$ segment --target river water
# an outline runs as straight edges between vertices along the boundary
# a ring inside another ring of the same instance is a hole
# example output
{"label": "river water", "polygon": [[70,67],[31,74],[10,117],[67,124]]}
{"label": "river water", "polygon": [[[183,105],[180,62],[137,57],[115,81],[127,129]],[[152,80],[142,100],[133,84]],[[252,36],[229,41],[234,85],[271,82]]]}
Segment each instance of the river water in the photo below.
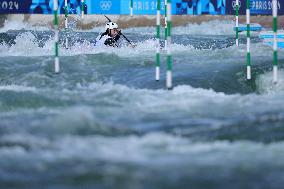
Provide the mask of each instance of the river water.
{"label": "river water", "polygon": [[[277,85],[272,85],[272,48],[263,44],[256,34],[252,36],[252,81],[246,81],[246,40],[243,34],[240,47],[236,49],[232,22],[211,21],[200,25],[190,24],[186,26],[173,28],[173,70],[174,90],[168,91],[165,87],[166,53],[162,50],[161,82],[155,82],[155,54],[154,27],[126,29],[122,32],[138,46],[134,49],[124,45],[117,49],[109,47],[99,48],[93,46],[94,40],[103,28],[98,28],[88,31],[69,30],[60,32],[60,52],[61,74],[54,74],[53,32],[44,27],[33,27],[20,23],[13,23],[0,30],[0,188],[6,189],[51,189],[96,188],[151,189],[161,188],[224,189],[279,189],[284,186],[284,74],[283,68],[284,58],[283,49],[279,53],[279,81]],[[69,49],[63,47],[67,35],[69,39]]]}

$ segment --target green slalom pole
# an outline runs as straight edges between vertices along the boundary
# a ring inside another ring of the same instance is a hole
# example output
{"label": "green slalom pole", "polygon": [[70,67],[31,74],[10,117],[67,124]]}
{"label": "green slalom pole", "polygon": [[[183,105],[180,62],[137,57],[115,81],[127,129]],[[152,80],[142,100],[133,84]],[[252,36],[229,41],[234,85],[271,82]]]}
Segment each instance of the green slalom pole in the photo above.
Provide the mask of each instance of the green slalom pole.
{"label": "green slalom pole", "polygon": [[173,88],[172,81],[172,62],[171,45],[171,33],[172,21],[171,17],[172,17],[171,13],[172,11],[172,7],[171,0],[167,0],[167,75],[167,79],[166,83],[167,89],[171,89]]}
{"label": "green slalom pole", "polygon": [[167,48],[167,0],[165,0],[165,51]]}
{"label": "green slalom pole", "polygon": [[277,10],[278,12],[277,3],[278,3],[277,0],[273,0],[272,2],[273,10],[273,30],[274,34],[273,51],[273,81],[275,85],[278,81],[278,52],[277,35],[278,26],[277,15],[278,15]]}
{"label": "green slalom pole", "polygon": [[157,42],[156,47],[156,81],[159,81],[160,79],[160,35],[161,21],[160,23],[161,16],[160,12],[161,8],[161,0],[158,0],[157,5],[157,16],[156,20],[157,18],[156,25],[156,44]]}
{"label": "green slalom pole", "polygon": [[60,69],[59,62],[59,38],[58,21],[58,0],[54,0],[54,24],[55,40],[55,73],[59,73]]}
{"label": "green slalom pole", "polygon": [[84,19],[84,10],[85,4],[84,0],[81,0],[81,18]]}
{"label": "green slalom pole", "polygon": [[239,28],[239,0],[236,0],[236,8],[235,6],[236,12],[236,45],[238,48],[239,44],[239,30],[238,32]]}
{"label": "green slalom pole", "polygon": [[247,80],[250,80],[251,78],[251,61],[250,44],[250,0],[246,0],[246,14],[247,30]]}
{"label": "green slalom pole", "polygon": [[133,14],[133,0],[130,0],[130,15],[132,18]]}
{"label": "green slalom pole", "polygon": [[[65,8],[64,6],[65,14],[65,31],[69,30],[68,29],[68,4],[67,0],[65,0]],[[68,35],[65,40],[66,40],[65,43],[65,47],[68,48]]]}
{"label": "green slalom pole", "polygon": [[68,5],[67,0],[65,0],[65,5],[64,9],[65,15],[65,29],[68,29]]}

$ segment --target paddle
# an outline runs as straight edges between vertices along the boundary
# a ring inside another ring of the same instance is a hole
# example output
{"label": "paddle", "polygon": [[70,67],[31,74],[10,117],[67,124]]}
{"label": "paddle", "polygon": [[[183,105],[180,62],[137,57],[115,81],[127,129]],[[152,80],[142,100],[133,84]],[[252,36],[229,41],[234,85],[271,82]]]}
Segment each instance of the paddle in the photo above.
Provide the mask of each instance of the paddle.
{"label": "paddle", "polygon": [[[120,32],[122,31],[118,32],[121,34],[132,47],[135,47],[135,45],[133,45],[129,39],[123,34]],[[105,15],[104,15],[106,19],[110,22],[112,22],[110,18]]]}

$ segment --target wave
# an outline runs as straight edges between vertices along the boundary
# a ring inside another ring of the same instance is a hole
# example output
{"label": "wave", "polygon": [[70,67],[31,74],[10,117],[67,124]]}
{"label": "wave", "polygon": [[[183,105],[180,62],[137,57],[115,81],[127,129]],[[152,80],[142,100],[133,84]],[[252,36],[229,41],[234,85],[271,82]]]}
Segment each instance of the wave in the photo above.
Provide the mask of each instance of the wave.
{"label": "wave", "polygon": [[[51,164],[58,162],[59,164],[63,160],[67,161],[80,160],[85,162],[94,161],[105,161],[115,163],[132,163],[144,165],[155,165],[159,170],[163,165],[174,166],[178,164],[186,165],[190,161],[191,168],[198,169],[204,165],[208,166],[210,165],[222,168],[234,167],[240,165],[245,166],[249,169],[253,169],[254,165],[259,165],[262,161],[274,166],[283,166],[283,161],[280,159],[284,157],[283,141],[270,144],[266,144],[246,141],[231,142],[227,141],[203,142],[194,142],[188,139],[159,132],[140,136],[131,135],[126,137],[120,137],[86,136],[63,136],[53,139],[45,138],[27,134],[23,135],[12,134],[1,137],[0,146],[1,162],[6,162],[9,166],[10,162],[17,162],[17,164],[24,159],[28,160],[29,164],[33,162],[36,164],[40,163]],[[239,156],[241,152],[243,155],[240,161]],[[184,157],[191,157],[190,159]],[[152,158],[154,155],[156,158]]]}
{"label": "wave", "polygon": [[[47,135],[64,135],[68,134],[83,135],[91,135],[99,133],[103,135],[123,135],[131,133],[148,133],[153,131],[160,130],[197,139],[209,140],[213,138],[219,138],[235,140],[242,138],[259,141],[271,141],[266,136],[274,135],[274,129],[283,123],[284,115],[280,112],[284,112],[284,107],[275,104],[281,104],[284,93],[258,95],[258,94],[239,95],[241,94],[228,95],[210,90],[190,87],[190,86],[176,86],[173,91],[141,89],[130,88],[126,86],[109,83],[104,84],[94,83],[89,84],[79,85],[70,90],[56,91],[52,89],[38,89],[27,96],[20,93],[21,98],[13,94],[17,101],[13,102],[6,96],[0,106],[1,109],[8,107],[10,109],[3,109],[9,114],[1,114],[2,125],[12,118],[16,124],[10,126],[8,131],[1,131],[4,133],[14,130],[19,130],[17,122],[23,119],[34,121],[21,125],[24,132],[29,132]],[[249,132],[259,133],[259,135],[243,135],[242,132]],[[232,127],[236,128],[240,127],[238,132],[228,129]],[[260,130],[267,130],[265,135],[261,135]],[[47,112],[50,110],[57,110],[51,114]],[[279,139],[283,138],[282,135],[278,135]],[[251,129],[250,125],[257,125]],[[268,122],[270,127],[266,128]]]}
{"label": "wave", "polygon": [[[64,44],[64,39],[60,43],[60,56],[72,56],[82,54],[97,54],[99,53],[116,54],[123,57],[142,56],[153,56],[156,51],[156,43],[154,39],[142,39],[136,42],[136,48],[132,48],[122,44],[122,48],[100,47],[94,47],[93,40],[80,39],[80,37],[75,37],[77,38],[67,50]],[[0,43],[0,56],[53,56],[54,40],[51,34],[49,34],[44,41],[37,34],[30,32],[23,32],[15,36],[14,42],[10,45],[4,42]],[[217,54],[223,53],[225,56],[234,55],[240,57],[244,57],[246,54],[245,49],[246,49],[245,45],[241,45],[238,49],[234,47],[234,44],[230,44],[230,41],[218,41],[219,39],[214,40],[210,42],[208,41],[211,45],[206,44],[206,38],[203,45],[194,43],[199,43],[200,39],[196,39],[185,44],[181,41],[174,42],[172,46],[172,50],[173,54],[178,53],[190,53],[203,54],[204,52],[208,53],[212,53],[221,52]],[[263,55],[272,56],[270,51],[272,51],[270,47],[260,43],[252,43],[252,56],[259,56]],[[226,48],[222,47],[222,43],[228,43]],[[220,48],[215,49],[216,44],[220,44],[221,44]],[[282,58],[281,53],[279,53],[280,58]],[[223,40],[226,38],[219,38]],[[190,39],[189,37],[184,40]],[[10,41],[11,39],[7,40],[5,41]]]}
{"label": "wave", "polygon": [[280,69],[278,73],[278,80],[277,84],[274,84],[273,81],[273,72],[271,71],[269,71],[263,74],[259,75],[256,81],[257,86],[258,90],[261,94],[271,94],[284,93],[284,83],[283,85],[284,79],[284,70]]}
{"label": "wave", "polygon": [[42,31],[46,31],[50,30],[50,27],[44,26],[35,26],[28,23],[28,22],[12,20],[6,20],[3,27],[1,28],[0,29],[0,33],[11,31],[20,30],[27,30]]}
{"label": "wave", "polygon": [[0,86],[0,91],[6,91],[21,92],[27,92],[25,91],[35,92],[36,90],[36,88],[34,87],[29,87],[17,85],[9,85],[3,86],[4,85]]}
{"label": "wave", "polygon": [[[195,142],[178,136],[174,136],[163,133],[152,133],[142,136],[113,137],[93,136],[65,136],[46,138],[26,134],[22,135],[13,134],[2,136],[0,140],[0,167],[6,171],[1,171],[2,185],[11,183],[22,186],[23,185],[33,188],[39,181],[52,183],[47,187],[74,188],[85,186],[90,189],[95,185],[101,188],[115,188],[119,185],[125,188],[140,188],[158,186],[159,188],[193,186],[197,188],[203,188],[204,182],[219,188],[227,188],[231,186],[231,182],[224,182],[224,180],[235,180],[233,189],[241,188],[243,184],[242,180],[250,178],[246,182],[245,186],[256,186],[260,188],[264,185],[274,189],[279,188],[283,183],[283,161],[284,153],[283,142],[278,142],[267,144],[245,141],[230,142],[226,141],[204,142]],[[60,180],[60,186],[52,182],[55,178]],[[148,181],[141,184],[141,180]],[[253,174],[257,177],[249,177]]]}

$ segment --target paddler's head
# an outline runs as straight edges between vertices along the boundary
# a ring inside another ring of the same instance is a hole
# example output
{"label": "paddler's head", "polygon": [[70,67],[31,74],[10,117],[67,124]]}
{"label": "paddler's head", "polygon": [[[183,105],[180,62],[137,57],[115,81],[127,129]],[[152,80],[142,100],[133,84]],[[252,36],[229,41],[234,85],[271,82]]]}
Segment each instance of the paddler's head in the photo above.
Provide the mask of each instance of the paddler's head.
{"label": "paddler's head", "polygon": [[118,26],[117,24],[113,22],[110,22],[106,24],[105,29],[106,27],[106,32],[107,32],[109,36],[114,37],[119,34],[120,30],[119,31]]}

